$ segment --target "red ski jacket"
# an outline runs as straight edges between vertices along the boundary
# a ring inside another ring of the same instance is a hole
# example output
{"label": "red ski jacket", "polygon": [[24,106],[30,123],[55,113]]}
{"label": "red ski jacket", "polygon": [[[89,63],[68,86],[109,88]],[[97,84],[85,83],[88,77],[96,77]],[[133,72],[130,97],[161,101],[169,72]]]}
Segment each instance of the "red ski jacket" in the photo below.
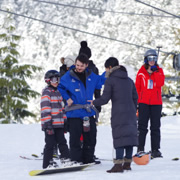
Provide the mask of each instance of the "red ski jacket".
{"label": "red ski jacket", "polygon": [[137,74],[136,79],[135,85],[137,90],[138,96],[138,103],[142,103],[150,105],[160,105],[162,104],[161,89],[161,88],[164,84],[165,77],[163,72],[162,68],[158,67],[158,70],[150,75],[145,68],[144,65],[139,69],[139,70]]}

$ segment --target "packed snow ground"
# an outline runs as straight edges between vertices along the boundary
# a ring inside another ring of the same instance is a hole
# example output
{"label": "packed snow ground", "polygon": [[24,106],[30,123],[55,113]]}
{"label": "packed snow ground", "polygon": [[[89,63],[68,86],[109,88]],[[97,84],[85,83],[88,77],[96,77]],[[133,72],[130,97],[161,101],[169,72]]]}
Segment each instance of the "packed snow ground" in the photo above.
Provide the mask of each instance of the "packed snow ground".
{"label": "packed snow ground", "polygon": [[[111,127],[107,125],[105,126],[102,125],[98,126],[98,131],[96,151],[96,156],[100,158],[108,159],[110,161],[102,161],[101,165],[96,165],[88,168],[83,171],[59,174],[48,175],[42,176],[32,177],[28,174],[30,170],[37,169],[41,169],[42,165],[42,160],[25,160],[20,158],[19,155],[27,156],[31,156],[32,153],[40,154],[42,152],[44,144],[44,135],[41,129],[40,124],[24,125],[16,124],[6,125],[0,124],[0,142],[1,146],[0,151],[0,180],[26,180],[31,179],[46,180],[55,180],[59,179],[74,180],[85,180],[83,179],[92,180],[107,180],[105,179],[118,180],[120,179],[125,180],[153,180],[160,180],[158,179],[169,180],[171,179],[176,180],[180,180],[180,161],[172,161],[172,158],[180,157],[180,116],[170,116],[162,118],[162,137],[161,150],[164,157],[152,160],[151,160],[149,164],[144,166],[140,166],[132,163],[132,171],[128,172],[120,173],[111,173],[113,174],[106,173],[106,170],[110,169],[113,164],[111,160],[114,156],[114,151],[112,145]],[[150,149],[149,133],[148,132],[146,147],[146,151],[149,151]],[[66,134],[67,140],[68,138],[68,134]],[[134,154],[136,150],[134,147]]]}

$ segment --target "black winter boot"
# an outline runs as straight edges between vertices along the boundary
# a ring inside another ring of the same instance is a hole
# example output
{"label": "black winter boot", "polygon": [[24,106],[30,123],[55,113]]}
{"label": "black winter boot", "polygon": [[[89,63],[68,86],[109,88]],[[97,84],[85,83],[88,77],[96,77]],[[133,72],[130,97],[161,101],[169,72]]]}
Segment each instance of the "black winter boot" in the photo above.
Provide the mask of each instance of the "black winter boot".
{"label": "black winter boot", "polygon": [[106,171],[109,173],[114,173],[121,172],[122,174],[123,170],[123,166],[122,168],[123,160],[124,159],[117,159],[119,160],[114,159],[113,162],[114,160],[114,166],[109,170]]}
{"label": "black winter boot", "polygon": [[158,150],[153,150],[151,153],[151,159],[156,158],[162,158],[163,157],[161,152],[157,149]]}
{"label": "black winter boot", "polygon": [[132,159],[128,159],[124,158],[123,170],[131,170],[131,165]]}

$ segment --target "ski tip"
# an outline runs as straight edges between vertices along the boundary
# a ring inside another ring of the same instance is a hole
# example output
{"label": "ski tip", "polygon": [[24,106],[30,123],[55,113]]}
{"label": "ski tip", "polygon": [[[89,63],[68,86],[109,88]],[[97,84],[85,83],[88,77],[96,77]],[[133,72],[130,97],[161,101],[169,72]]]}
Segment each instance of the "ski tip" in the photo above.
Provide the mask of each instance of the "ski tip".
{"label": "ski tip", "polygon": [[171,160],[175,161],[178,161],[179,159],[180,158],[176,157]]}
{"label": "ski tip", "polygon": [[39,158],[39,156],[35,154],[30,155],[37,158]]}
{"label": "ski tip", "polygon": [[41,173],[43,170],[33,170],[29,172],[30,177],[31,176],[35,176]]}

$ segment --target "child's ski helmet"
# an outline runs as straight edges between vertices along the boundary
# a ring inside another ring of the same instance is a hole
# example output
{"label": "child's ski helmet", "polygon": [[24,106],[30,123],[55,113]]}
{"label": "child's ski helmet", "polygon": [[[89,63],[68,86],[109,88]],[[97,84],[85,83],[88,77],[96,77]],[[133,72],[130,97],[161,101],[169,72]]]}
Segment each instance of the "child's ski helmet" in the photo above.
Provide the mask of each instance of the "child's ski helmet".
{"label": "child's ski helmet", "polygon": [[50,84],[51,78],[56,77],[58,77],[59,79],[60,75],[59,72],[55,70],[50,70],[46,72],[44,78],[46,83],[49,84]]}

